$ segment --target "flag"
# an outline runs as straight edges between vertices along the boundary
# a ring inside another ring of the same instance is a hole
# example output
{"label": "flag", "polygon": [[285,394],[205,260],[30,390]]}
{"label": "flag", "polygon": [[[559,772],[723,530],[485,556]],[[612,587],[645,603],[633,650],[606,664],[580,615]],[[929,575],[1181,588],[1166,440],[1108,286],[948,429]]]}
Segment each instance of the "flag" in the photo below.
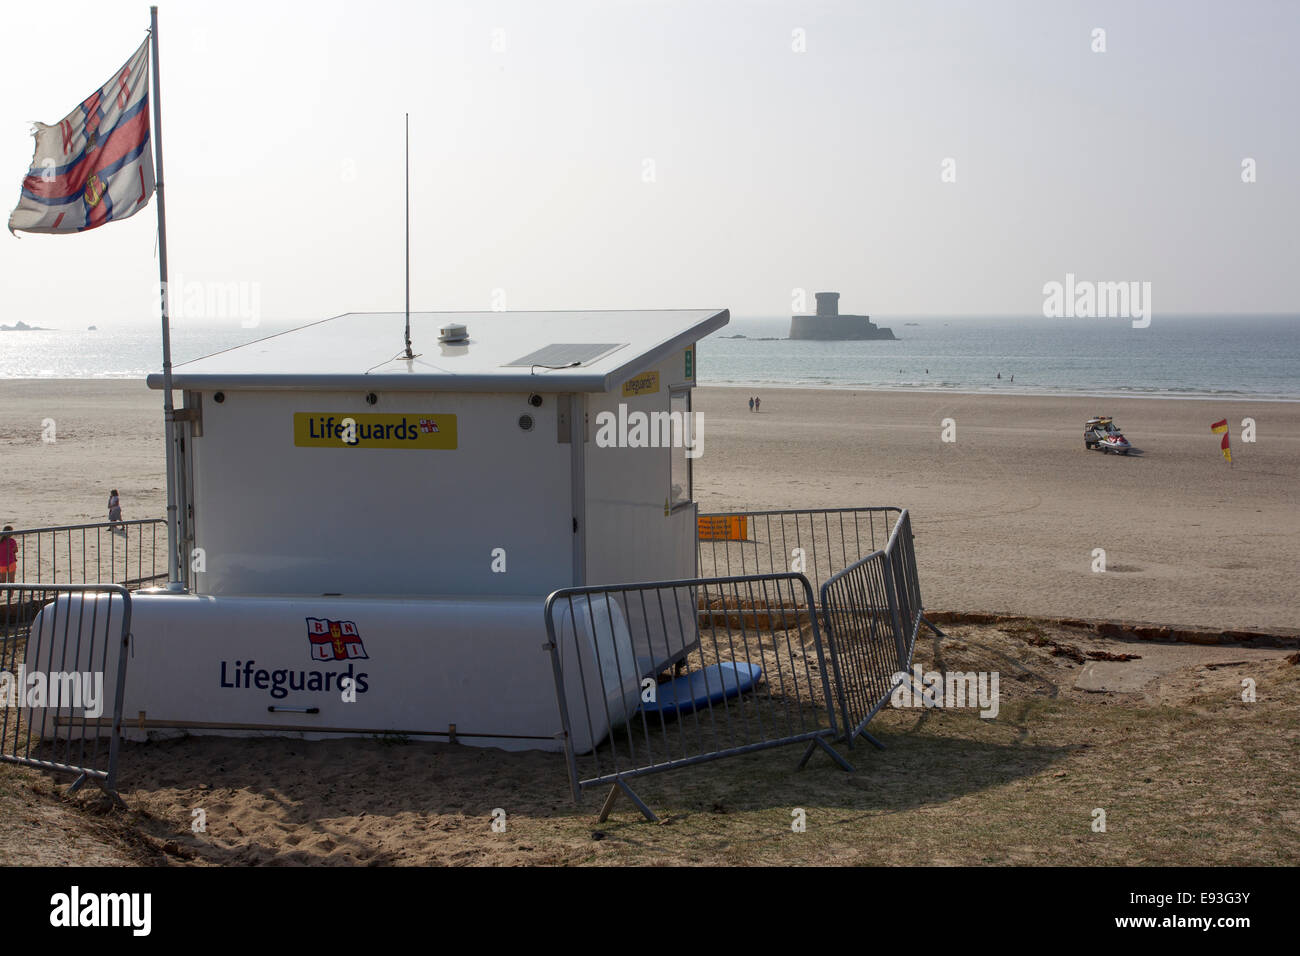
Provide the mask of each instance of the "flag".
{"label": "flag", "polygon": [[1221,443],[1221,451],[1223,456],[1228,463],[1232,464],[1232,458],[1229,443],[1229,432],[1227,419],[1224,419],[1212,424],[1211,429],[1213,433],[1224,435]]}
{"label": "flag", "polygon": [[307,617],[308,634],[312,658],[320,661],[359,659],[368,659],[356,623],[351,621],[339,621]]}
{"label": "flag", "polygon": [[19,201],[7,223],[11,232],[70,233],[96,228],[107,222],[128,218],[146,207],[155,187],[148,109],[149,43],[147,39],[115,75],[56,125],[34,124],[35,151],[32,166],[23,182]]}

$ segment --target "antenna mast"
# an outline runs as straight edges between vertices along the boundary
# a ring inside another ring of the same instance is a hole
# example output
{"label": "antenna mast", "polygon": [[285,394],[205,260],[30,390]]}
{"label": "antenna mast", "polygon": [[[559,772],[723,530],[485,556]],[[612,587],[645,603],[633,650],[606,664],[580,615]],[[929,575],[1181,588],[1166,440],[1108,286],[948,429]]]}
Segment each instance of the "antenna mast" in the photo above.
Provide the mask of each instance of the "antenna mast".
{"label": "antenna mast", "polygon": [[410,201],[409,178],[409,111],[405,116],[406,141],[405,146],[405,305],[405,359],[410,360],[414,358],[411,346],[410,321]]}

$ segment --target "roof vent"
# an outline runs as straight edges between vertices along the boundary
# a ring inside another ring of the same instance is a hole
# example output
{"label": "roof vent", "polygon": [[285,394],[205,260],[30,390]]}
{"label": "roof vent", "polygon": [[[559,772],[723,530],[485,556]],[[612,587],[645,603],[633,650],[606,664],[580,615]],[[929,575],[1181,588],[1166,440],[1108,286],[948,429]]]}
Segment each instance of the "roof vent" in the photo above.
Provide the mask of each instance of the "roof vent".
{"label": "roof vent", "polygon": [[468,333],[467,328],[464,324],[452,323],[440,329],[439,341],[445,343],[459,343],[468,341]]}

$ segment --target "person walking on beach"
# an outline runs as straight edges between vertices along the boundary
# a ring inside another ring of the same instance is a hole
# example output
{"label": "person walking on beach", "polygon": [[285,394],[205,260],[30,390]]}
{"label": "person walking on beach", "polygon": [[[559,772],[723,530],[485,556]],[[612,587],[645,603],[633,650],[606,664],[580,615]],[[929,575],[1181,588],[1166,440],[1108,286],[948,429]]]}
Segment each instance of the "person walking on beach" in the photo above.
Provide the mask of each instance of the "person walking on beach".
{"label": "person walking on beach", "polygon": [[760,410],[761,399],[755,396],[754,401],[754,411],[757,412]]}
{"label": "person walking on beach", "polygon": [[113,489],[110,494],[108,505],[108,516],[110,524],[114,525],[122,523],[122,514],[119,495],[117,489]]}
{"label": "person walking on beach", "polygon": [[748,402],[749,406],[749,409],[751,413],[755,410],[755,397],[750,397]]}
{"label": "person walking on beach", "polygon": [[5,525],[0,535],[0,583],[13,583],[16,579],[18,551],[19,547],[16,538],[10,533],[15,529],[10,525]]}

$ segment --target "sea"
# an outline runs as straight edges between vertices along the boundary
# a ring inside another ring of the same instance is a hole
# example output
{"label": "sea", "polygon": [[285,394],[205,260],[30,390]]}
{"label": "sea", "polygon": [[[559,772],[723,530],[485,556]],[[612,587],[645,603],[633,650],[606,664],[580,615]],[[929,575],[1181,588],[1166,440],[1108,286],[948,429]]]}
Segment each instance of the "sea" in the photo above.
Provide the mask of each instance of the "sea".
{"label": "sea", "polygon": [[[897,339],[849,342],[789,341],[789,317],[739,317],[697,345],[697,375],[699,384],[755,387],[801,387],[981,393],[1168,397],[1300,401],[1300,314],[1242,315],[1155,315],[1146,328],[1134,328],[1130,319],[1047,319],[1040,316],[872,316],[873,322],[892,328]],[[140,378],[160,368],[160,332],[155,325],[0,332],[0,377],[65,379]],[[264,322],[252,328],[237,324],[185,322],[172,328],[173,361],[177,364],[305,324]]]}

